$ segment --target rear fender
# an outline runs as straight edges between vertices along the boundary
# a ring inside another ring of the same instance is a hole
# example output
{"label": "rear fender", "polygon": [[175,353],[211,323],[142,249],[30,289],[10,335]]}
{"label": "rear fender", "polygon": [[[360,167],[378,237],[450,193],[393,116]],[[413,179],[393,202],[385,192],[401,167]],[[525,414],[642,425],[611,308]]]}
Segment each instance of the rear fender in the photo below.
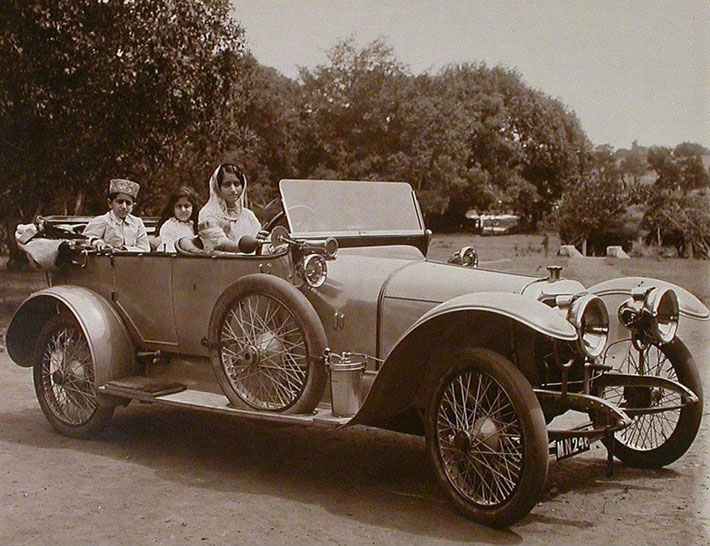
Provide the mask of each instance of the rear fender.
{"label": "rear fender", "polygon": [[[370,424],[390,418],[405,411],[435,386],[438,376],[442,371],[439,357],[454,347],[480,343],[486,346],[495,343],[493,347],[504,346],[508,339],[507,332],[497,332],[499,325],[512,324],[517,332],[527,332],[529,338],[534,337],[535,333],[565,342],[574,342],[577,338],[576,330],[560,313],[532,298],[513,293],[487,292],[463,295],[445,302],[429,310],[403,334],[386,359],[374,382],[362,407],[350,424]],[[532,351],[532,339],[528,339],[526,344]],[[481,336],[474,335],[479,330],[486,333]]]}
{"label": "rear fender", "polygon": [[[37,335],[46,322],[59,313],[67,310],[72,313],[87,339],[95,367],[96,385],[102,385],[114,379],[133,375],[135,360],[134,347],[127,331],[117,313],[107,301],[91,290],[82,287],[62,285],[40,290],[25,300],[15,313],[7,330],[6,343],[8,354],[18,366],[29,367],[33,365],[33,356]],[[99,403],[110,405],[111,397],[99,394]]]}

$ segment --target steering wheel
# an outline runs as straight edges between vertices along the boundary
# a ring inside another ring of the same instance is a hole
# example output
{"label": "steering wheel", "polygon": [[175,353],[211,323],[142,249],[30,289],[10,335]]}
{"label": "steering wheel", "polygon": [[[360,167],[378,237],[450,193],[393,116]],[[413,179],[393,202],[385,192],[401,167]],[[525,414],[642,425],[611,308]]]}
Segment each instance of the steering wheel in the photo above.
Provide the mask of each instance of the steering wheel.
{"label": "steering wheel", "polygon": [[263,229],[270,232],[274,226],[275,225],[281,220],[285,218],[285,215],[283,210],[281,210],[273,217],[266,223]]}
{"label": "steering wheel", "polygon": [[[296,220],[300,220],[297,225],[294,225],[294,230],[299,231],[296,229],[310,224],[312,219],[316,217],[315,213],[311,207],[307,205],[295,205],[289,208],[289,212],[291,213],[291,219],[294,220],[294,215]],[[284,211],[282,210],[273,217],[264,227],[265,230],[270,231],[280,221],[284,219],[285,215]]]}
{"label": "steering wheel", "polygon": [[303,231],[312,228],[313,221],[315,218],[315,213],[311,207],[307,205],[297,205],[289,208],[290,218],[294,225],[292,227],[295,232]]}

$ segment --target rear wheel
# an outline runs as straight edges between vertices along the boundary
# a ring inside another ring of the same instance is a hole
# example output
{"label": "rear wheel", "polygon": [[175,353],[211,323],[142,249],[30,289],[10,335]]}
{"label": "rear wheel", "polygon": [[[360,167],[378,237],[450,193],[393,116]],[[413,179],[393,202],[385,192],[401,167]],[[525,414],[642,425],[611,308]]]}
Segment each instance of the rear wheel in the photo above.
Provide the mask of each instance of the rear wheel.
{"label": "rear wheel", "polygon": [[452,355],[450,369],[442,378],[427,408],[426,433],[428,451],[438,478],[446,493],[460,511],[475,521],[492,526],[506,526],[514,523],[529,513],[543,491],[548,467],[548,446],[546,426],[541,408],[530,384],[521,372],[507,359],[493,351],[477,348],[466,348]]}
{"label": "rear wheel", "polygon": [[[657,468],[670,464],[682,456],[693,442],[698,431],[702,415],[702,386],[695,362],[687,349],[679,338],[670,343],[662,346],[649,345],[640,352],[632,346],[616,372],[630,374],[641,374],[666,378],[680,383],[692,390],[700,398],[698,403],[678,409],[635,416],[630,426],[615,433],[613,440],[605,440],[607,446],[613,441],[613,454],[629,466],[640,468]],[[621,407],[656,407],[681,405],[681,395],[666,389],[643,387],[607,387],[596,391],[597,395]]]}
{"label": "rear wheel", "polygon": [[247,409],[289,413],[308,413],[314,409],[322,397],[327,376],[322,358],[326,345],[326,337],[318,316],[309,301],[292,285],[282,279],[270,275],[254,274],[243,278],[233,285],[220,297],[210,319],[210,358],[218,380],[225,394],[233,405]]}
{"label": "rear wheel", "polygon": [[56,430],[67,436],[83,438],[96,434],[108,424],[113,414],[114,407],[103,407],[98,404],[95,377],[95,368],[88,342],[80,327],[70,313],[63,313],[49,320],[39,334],[34,356],[33,375],[35,389],[41,409],[48,420]]}

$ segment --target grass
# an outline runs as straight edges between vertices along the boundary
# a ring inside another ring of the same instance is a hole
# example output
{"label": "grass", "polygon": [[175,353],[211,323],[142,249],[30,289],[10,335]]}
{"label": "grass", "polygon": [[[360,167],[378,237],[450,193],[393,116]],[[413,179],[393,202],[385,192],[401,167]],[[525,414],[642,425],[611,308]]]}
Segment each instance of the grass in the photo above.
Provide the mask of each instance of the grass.
{"label": "grass", "polygon": [[546,265],[559,265],[563,267],[562,276],[578,280],[587,286],[609,279],[624,276],[640,276],[662,279],[682,286],[694,294],[707,305],[710,305],[710,261],[673,258],[639,257],[628,259],[604,258],[570,258],[557,256],[556,252],[559,247],[559,239],[555,236],[550,236],[548,257],[544,255],[541,235],[529,235],[485,236],[466,234],[452,234],[448,235],[435,235],[430,246],[428,258],[445,262],[450,255],[465,245],[474,246],[479,254],[480,266],[487,269],[541,276],[546,275]]}
{"label": "grass", "polygon": [[[559,246],[559,239],[554,235],[550,237],[548,257],[544,255],[541,235],[480,236],[468,234],[433,235],[428,257],[433,260],[446,261],[450,255],[465,245],[472,245],[478,250],[481,268],[540,276],[546,275],[546,265],[560,265],[564,268],[561,276],[578,280],[586,286],[608,279],[623,276],[643,276],[657,278],[675,283],[687,289],[701,299],[706,305],[710,305],[710,261],[669,258],[655,258],[647,257],[627,259],[597,258],[576,259],[556,256],[556,251]],[[17,307],[29,294],[45,285],[45,277],[42,271],[14,272],[0,269],[0,351],[4,350],[4,331]]]}

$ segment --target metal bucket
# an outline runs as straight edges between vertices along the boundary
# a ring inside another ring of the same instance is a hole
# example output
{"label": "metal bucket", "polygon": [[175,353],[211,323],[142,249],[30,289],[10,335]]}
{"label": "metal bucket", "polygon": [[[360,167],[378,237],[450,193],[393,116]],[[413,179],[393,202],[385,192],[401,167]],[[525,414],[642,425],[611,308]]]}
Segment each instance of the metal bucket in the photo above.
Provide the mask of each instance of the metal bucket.
{"label": "metal bucket", "polygon": [[331,389],[332,411],[333,415],[340,417],[350,417],[356,414],[362,404],[362,378],[366,365],[365,361],[358,361],[352,362],[346,358],[338,362],[331,362],[330,366],[331,374]]}

